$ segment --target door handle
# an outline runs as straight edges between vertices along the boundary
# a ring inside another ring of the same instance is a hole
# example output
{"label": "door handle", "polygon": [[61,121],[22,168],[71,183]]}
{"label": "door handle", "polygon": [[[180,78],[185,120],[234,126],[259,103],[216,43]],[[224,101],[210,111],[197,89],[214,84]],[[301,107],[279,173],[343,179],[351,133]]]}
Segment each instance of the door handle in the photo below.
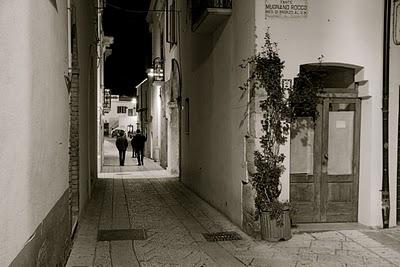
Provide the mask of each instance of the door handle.
{"label": "door handle", "polygon": [[324,156],[324,157],[327,161],[329,158],[327,153],[325,153]]}

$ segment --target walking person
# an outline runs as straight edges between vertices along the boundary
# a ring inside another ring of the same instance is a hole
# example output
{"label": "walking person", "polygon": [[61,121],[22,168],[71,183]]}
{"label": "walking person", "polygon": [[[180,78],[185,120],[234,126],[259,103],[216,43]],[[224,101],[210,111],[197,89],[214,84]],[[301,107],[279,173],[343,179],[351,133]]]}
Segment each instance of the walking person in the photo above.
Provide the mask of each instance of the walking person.
{"label": "walking person", "polygon": [[134,132],[132,135],[132,138],[130,142],[132,147],[132,158],[135,158],[136,156],[136,147],[135,140],[134,138],[136,134]]}
{"label": "walking person", "polygon": [[145,136],[141,133],[140,129],[137,129],[136,134],[133,138],[132,140],[135,146],[136,155],[138,160],[138,164],[139,166],[144,165],[143,161],[144,153],[144,145],[147,140],[147,136]]}
{"label": "walking person", "polygon": [[116,146],[119,152],[119,156],[120,166],[124,166],[126,150],[128,146],[128,141],[126,137],[125,138],[125,133],[120,132],[118,136],[116,142]]}

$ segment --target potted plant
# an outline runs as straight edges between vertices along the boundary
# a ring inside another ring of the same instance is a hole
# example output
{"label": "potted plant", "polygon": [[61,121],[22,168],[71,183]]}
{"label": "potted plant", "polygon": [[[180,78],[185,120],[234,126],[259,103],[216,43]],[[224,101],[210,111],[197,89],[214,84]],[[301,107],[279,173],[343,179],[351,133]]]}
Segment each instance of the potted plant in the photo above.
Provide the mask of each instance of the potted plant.
{"label": "potted plant", "polygon": [[[320,103],[320,95],[323,91],[323,79],[326,74],[322,66],[323,54],[318,59],[319,65],[312,69],[300,72],[295,80],[294,88],[284,89],[281,82],[284,63],[279,57],[277,43],[272,43],[268,29],[265,36],[265,43],[262,47],[261,51],[244,61],[241,67],[251,66],[250,76],[240,88],[243,92],[242,97],[249,88],[252,102],[257,92],[262,92],[265,99],[260,106],[263,116],[261,123],[263,134],[260,138],[261,150],[254,153],[255,172],[251,174],[251,184],[255,192],[256,219],[260,218],[261,238],[270,241],[287,240],[291,238],[291,215],[295,213],[295,208],[288,201],[283,202],[278,199],[281,193],[281,183],[280,179],[285,169],[284,163],[285,155],[280,152],[280,147],[288,141],[289,129],[294,137],[302,128],[315,127],[315,119],[319,116],[317,107]],[[311,121],[298,120],[298,118],[311,117]]]}
{"label": "potted plant", "polygon": [[263,118],[261,122],[263,134],[260,138],[261,151],[255,151],[254,156],[255,173],[251,174],[251,183],[255,193],[256,219],[260,217],[261,233],[261,238],[268,241],[287,240],[291,238],[291,228],[290,215],[293,209],[289,202],[281,202],[279,198],[281,191],[281,184],[280,179],[285,169],[283,162],[285,158],[284,154],[280,152],[280,147],[287,142],[292,112],[291,111],[289,98],[287,93],[281,84],[282,72],[284,67],[284,63],[280,58],[277,51],[277,44],[271,42],[269,31],[267,31],[262,51],[245,60],[241,67],[251,66],[251,71],[250,76],[241,89],[244,90],[251,88],[251,92],[262,91],[265,98],[260,107],[263,114]]}

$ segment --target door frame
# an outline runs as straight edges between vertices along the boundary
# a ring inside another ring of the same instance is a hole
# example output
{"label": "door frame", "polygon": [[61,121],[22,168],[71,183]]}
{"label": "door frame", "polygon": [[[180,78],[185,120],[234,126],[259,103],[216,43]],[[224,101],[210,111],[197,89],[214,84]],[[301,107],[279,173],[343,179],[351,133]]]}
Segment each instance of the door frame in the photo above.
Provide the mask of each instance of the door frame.
{"label": "door frame", "polygon": [[[316,118],[314,132],[313,151],[313,169],[314,187],[316,187],[314,191],[314,205],[312,205],[315,209],[313,215],[305,216],[307,219],[298,222],[320,222],[322,223],[327,222],[327,208],[328,203],[327,199],[328,195],[328,182],[324,183],[322,179],[326,179],[328,177],[327,173],[323,173],[322,169],[324,151],[328,152],[329,122],[329,103],[354,103],[355,105],[353,140],[353,173],[354,177],[353,184],[353,205],[354,211],[348,222],[356,222],[358,218],[359,186],[360,147],[361,112],[361,100],[353,92],[349,93],[344,93],[344,89],[340,89],[340,94],[335,87],[335,92],[329,91],[326,93],[320,95],[321,104],[319,104],[317,109],[320,115]],[[311,178],[307,173],[305,178],[300,178],[305,174],[289,174],[290,178],[289,184],[300,182],[299,178],[309,180]],[[306,205],[303,203],[299,202],[299,205]]]}

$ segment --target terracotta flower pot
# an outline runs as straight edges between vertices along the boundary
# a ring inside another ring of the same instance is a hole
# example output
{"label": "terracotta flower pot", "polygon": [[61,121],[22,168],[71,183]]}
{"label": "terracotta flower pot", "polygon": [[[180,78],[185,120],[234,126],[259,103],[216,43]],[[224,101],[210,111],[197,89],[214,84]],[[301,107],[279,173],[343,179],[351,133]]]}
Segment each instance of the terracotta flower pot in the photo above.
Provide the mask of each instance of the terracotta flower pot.
{"label": "terracotta flower pot", "polygon": [[289,213],[289,209],[284,210],[282,216],[283,224],[278,226],[276,219],[271,219],[270,212],[266,211],[261,213],[260,219],[261,231],[261,239],[263,240],[276,242],[282,240],[288,240],[292,237],[291,230],[291,223]]}

